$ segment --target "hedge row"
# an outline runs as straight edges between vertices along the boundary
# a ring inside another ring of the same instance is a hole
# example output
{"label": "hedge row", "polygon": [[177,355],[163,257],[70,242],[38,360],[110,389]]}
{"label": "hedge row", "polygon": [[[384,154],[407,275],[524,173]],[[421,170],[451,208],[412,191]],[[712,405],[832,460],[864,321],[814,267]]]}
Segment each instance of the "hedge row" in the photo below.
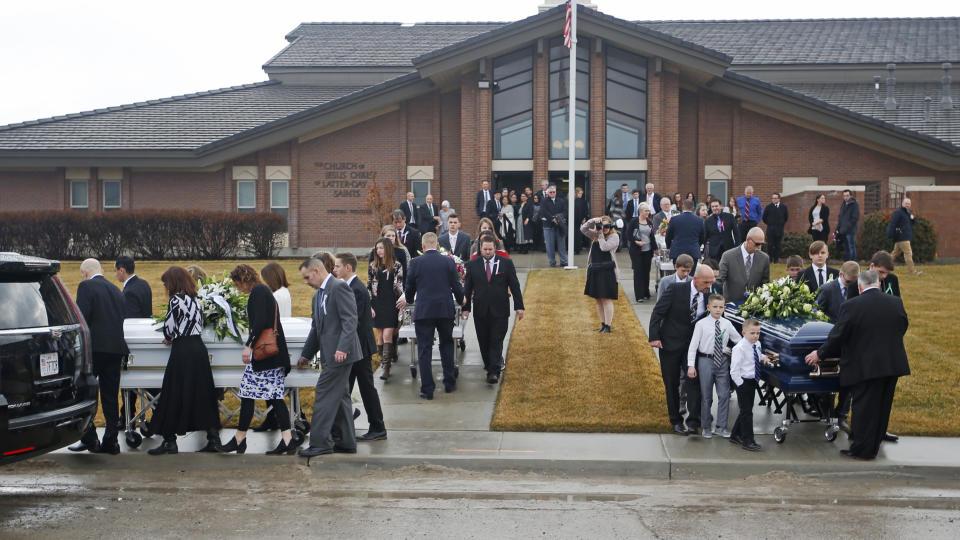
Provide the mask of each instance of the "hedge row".
{"label": "hedge row", "polygon": [[122,254],[129,254],[140,259],[220,259],[246,255],[262,258],[273,258],[281,246],[282,235],[286,230],[285,217],[267,212],[242,214],[227,212],[143,210],[90,213],[67,210],[52,211],[0,212],[0,251],[14,251],[54,259],[80,259],[90,257],[112,259]]}

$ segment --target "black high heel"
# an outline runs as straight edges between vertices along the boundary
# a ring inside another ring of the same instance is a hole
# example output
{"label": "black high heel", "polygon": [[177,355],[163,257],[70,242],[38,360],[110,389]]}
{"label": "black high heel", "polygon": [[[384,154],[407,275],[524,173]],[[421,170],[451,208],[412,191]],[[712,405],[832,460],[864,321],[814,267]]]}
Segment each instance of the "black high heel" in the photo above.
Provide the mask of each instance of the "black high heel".
{"label": "black high heel", "polygon": [[[287,453],[289,450],[289,446],[281,439],[278,445],[275,449],[265,452],[266,455],[281,455]],[[293,439],[291,439],[291,444],[293,443]]]}
{"label": "black high heel", "polygon": [[236,438],[234,437],[226,444],[221,446],[221,452],[228,453],[236,451],[237,454],[244,454],[247,448],[247,442],[245,438],[243,442],[238,444]]}

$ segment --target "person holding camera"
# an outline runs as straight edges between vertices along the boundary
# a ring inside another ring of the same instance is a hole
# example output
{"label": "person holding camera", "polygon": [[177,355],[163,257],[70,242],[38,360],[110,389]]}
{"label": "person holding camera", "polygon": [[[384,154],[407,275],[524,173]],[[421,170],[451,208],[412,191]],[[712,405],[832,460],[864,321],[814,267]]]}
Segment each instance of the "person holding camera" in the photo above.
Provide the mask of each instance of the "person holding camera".
{"label": "person holding camera", "polygon": [[598,331],[602,333],[610,333],[614,309],[613,301],[618,298],[618,291],[619,269],[614,255],[619,245],[620,238],[609,215],[589,219],[580,228],[581,232],[592,241],[589,253],[587,269],[587,277],[584,294],[595,299],[602,325]]}

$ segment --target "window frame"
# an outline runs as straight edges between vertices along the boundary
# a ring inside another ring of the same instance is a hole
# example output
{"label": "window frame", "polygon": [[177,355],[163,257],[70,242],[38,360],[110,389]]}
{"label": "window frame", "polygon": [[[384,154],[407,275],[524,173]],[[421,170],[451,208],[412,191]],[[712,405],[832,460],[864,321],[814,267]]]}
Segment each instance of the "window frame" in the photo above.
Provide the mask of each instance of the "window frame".
{"label": "window frame", "polygon": [[[534,76],[533,69],[535,64],[534,49],[530,46],[494,58],[492,62],[494,80],[490,113],[492,137],[491,138],[493,160],[532,160],[534,155],[533,142],[533,82]],[[508,127],[522,126],[509,133],[514,136],[519,136],[521,131],[528,133],[521,152],[515,145],[505,154],[502,142],[504,134],[497,129],[504,130],[503,123],[508,123]],[[498,109],[497,105],[498,95],[503,100],[508,95],[521,95],[515,107],[509,108],[511,113],[501,117],[497,116]],[[502,70],[521,59],[526,67],[517,71],[507,71],[498,75],[498,69]],[[505,66],[497,66],[498,61],[506,61]]]}
{"label": "window frame", "polygon": [[[236,209],[238,213],[251,213],[256,211],[256,203],[257,199],[256,180],[236,180]],[[252,186],[253,196],[253,206],[241,206],[241,185],[245,185],[248,184]]]}
{"label": "window frame", "polygon": [[[89,209],[89,180],[70,180],[70,209],[80,209],[85,210]],[[74,197],[75,192],[74,187],[75,184],[82,184],[86,186],[83,192],[85,197],[85,201],[83,205],[75,204]]]}
{"label": "window frame", "polygon": [[[122,181],[118,180],[101,180],[101,190],[102,208],[105,210],[113,210],[122,208]],[[117,185],[117,205],[107,205],[107,190],[106,188],[108,183]]]}
{"label": "window frame", "polygon": [[[636,123],[640,129],[637,154],[633,155],[611,154],[611,150],[624,146],[610,144],[610,137],[606,138],[605,159],[646,159],[648,155],[648,143],[649,93],[648,87],[649,77],[649,62],[647,57],[609,45],[606,49],[605,78],[604,84],[605,94],[608,98],[605,104],[604,133],[608,136],[611,129],[611,116],[621,118],[612,122],[619,125],[628,126],[630,121]],[[613,95],[619,87],[628,93],[641,94],[644,100],[636,111],[627,111],[611,106],[609,96]],[[642,76],[625,70],[632,61],[638,62],[632,65],[642,72]]]}
{"label": "window frame", "polygon": [[[547,116],[548,146],[547,151],[549,159],[567,159],[569,150],[565,145],[560,150],[554,148],[554,141],[568,141],[567,144],[577,144],[569,141],[569,110],[564,115],[564,133],[554,137],[554,110],[569,108],[569,87],[562,94],[560,86],[569,84],[569,52],[563,45],[563,37],[557,37],[548,41],[548,61]],[[578,44],[576,64],[577,74],[577,89],[575,121],[579,120],[581,110],[584,114],[583,150],[575,149],[575,159],[590,159],[590,80],[591,58],[590,53],[592,42],[589,38],[578,37]]]}

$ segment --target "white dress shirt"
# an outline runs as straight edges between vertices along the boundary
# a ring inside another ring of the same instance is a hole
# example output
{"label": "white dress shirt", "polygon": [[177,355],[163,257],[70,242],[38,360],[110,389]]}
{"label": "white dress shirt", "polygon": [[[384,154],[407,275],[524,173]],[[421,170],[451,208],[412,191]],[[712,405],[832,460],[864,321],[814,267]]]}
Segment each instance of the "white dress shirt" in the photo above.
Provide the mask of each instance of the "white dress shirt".
{"label": "white dress shirt", "polygon": [[715,319],[712,315],[699,320],[694,327],[694,332],[688,349],[687,362],[689,367],[696,367],[696,359],[698,354],[713,357],[715,344],[715,322],[719,320],[722,334],[723,349],[725,353],[729,352],[728,342],[739,343],[742,338],[730,321],[725,318]]}
{"label": "white dress shirt", "polygon": [[829,277],[827,270],[827,266],[825,265],[819,267],[812,263],[812,267],[814,272],[814,277],[817,283],[818,287],[822,286],[826,284]]}
{"label": "white dress shirt", "polygon": [[746,339],[741,339],[734,347],[731,354],[731,360],[730,371],[731,379],[739,386],[743,384],[744,379],[756,379],[755,362],[753,352],[755,348],[762,361],[763,354],[760,342],[751,343]]}

